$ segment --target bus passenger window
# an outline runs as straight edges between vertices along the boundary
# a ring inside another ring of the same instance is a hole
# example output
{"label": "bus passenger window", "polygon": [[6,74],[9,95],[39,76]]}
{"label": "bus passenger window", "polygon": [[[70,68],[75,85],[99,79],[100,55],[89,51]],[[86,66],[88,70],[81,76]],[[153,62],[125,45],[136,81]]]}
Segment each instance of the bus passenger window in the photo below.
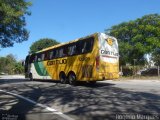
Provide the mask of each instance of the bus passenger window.
{"label": "bus passenger window", "polygon": [[50,60],[53,59],[53,51],[50,51],[49,54],[49,58]]}
{"label": "bus passenger window", "polygon": [[49,52],[45,52],[45,55],[44,60],[48,60],[49,58]]}
{"label": "bus passenger window", "polygon": [[76,49],[76,45],[73,45],[68,47],[69,51],[68,54],[70,55],[74,55],[78,52],[76,52],[77,50]]}
{"label": "bus passenger window", "polygon": [[92,47],[92,41],[87,41],[86,44],[86,52],[90,52],[90,51]]}
{"label": "bus passenger window", "polygon": [[53,57],[58,58],[59,56],[59,50],[58,48],[55,52],[55,56]]}
{"label": "bus passenger window", "polygon": [[59,57],[63,57],[64,56],[63,49],[62,47],[59,51]]}
{"label": "bus passenger window", "polygon": [[72,46],[69,46],[68,49],[69,50],[68,55],[72,55]]}
{"label": "bus passenger window", "polygon": [[75,55],[77,53],[76,46],[75,44],[73,47],[73,55]]}
{"label": "bus passenger window", "polygon": [[86,44],[88,43],[84,42],[82,46],[82,53],[85,53],[87,48],[86,47],[87,45]]}
{"label": "bus passenger window", "polygon": [[77,54],[82,54],[82,50],[84,42],[85,41],[78,41],[76,44],[76,50]]}
{"label": "bus passenger window", "polygon": [[54,59],[56,56],[56,50],[54,50],[50,52],[49,60],[50,59]]}
{"label": "bus passenger window", "polygon": [[86,53],[91,51],[93,47],[93,38],[90,38],[85,41],[83,41],[82,48],[82,53]]}
{"label": "bus passenger window", "polygon": [[45,53],[41,54],[41,59],[42,61],[45,60],[45,54],[43,54]]}
{"label": "bus passenger window", "polygon": [[42,60],[42,55],[40,54],[37,55],[37,60],[38,62]]}
{"label": "bus passenger window", "polygon": [[68,50],[69,52],[68,47],[69,46],[64,46],[63,50],[63,54],[64,58],[66,56],[68,56]]}

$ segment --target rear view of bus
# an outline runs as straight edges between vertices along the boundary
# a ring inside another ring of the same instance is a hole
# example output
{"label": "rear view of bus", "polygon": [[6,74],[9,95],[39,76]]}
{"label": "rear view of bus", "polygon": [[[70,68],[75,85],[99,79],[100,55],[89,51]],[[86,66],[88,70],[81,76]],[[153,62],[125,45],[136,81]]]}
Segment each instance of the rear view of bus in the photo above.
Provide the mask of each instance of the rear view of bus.
{"label": "rear view of bus", "polygon": [[99,40],[98,44],[99,42],[99,56],[97,56],[96,61],[96,68],[98,72],[99,76],[99,79],[104,79],[102,80],[109,79],[115,79],[119,78],[119,55],[117,39],[113,37],[107,35],[103,33],[99,33],[98,40]]}

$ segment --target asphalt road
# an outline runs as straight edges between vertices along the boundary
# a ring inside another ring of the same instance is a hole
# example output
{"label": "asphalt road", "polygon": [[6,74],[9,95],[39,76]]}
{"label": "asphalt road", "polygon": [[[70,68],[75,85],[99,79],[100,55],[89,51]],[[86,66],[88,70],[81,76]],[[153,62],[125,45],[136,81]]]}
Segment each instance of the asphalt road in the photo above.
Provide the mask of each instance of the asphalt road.
{"label": "asphalt road", "polygon": [[146,118],[160,119],[160,80],[142,80],[144,81],[136,80],[131,80],[111,81],[99,82],[94,85],[90,85],[83,83],[76,86],[72,86],[67,84],[62,84],[54,82],[44,81],[46,82],[38,81],[30,81],[21,77],[13,76],[3,76],[0,80],[0,119],[6,120],[8,118],[16,120],[69,120],[73,119],[78,120],[94,120],[123,119],[127,118],[130,119],[134,118],[139,119]]}

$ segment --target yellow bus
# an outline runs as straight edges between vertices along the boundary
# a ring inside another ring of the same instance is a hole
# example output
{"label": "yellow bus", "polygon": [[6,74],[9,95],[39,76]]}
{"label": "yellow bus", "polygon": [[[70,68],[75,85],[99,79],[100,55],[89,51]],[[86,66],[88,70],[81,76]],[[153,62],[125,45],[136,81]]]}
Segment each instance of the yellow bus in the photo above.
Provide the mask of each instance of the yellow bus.
{"label": "yellow bus", "polygon": [[30,78],[30,80],[37,79],[47,80],[48,79],[54,80],[58,80],[62,83],[76,84],[78,80],[79,81],[85,81],[90,83],[94,83],[97,81],[99,81],[111,79],[115,79],[119,78],[119,59],[118,44],[117,39],[111,36],[109,36],[103,33],[96,33],[91,35],[77,39],[67,43],[61,44],[60,44],[44,49],[33,54],[28,55],[25,60],[25,74],[26,78]]}

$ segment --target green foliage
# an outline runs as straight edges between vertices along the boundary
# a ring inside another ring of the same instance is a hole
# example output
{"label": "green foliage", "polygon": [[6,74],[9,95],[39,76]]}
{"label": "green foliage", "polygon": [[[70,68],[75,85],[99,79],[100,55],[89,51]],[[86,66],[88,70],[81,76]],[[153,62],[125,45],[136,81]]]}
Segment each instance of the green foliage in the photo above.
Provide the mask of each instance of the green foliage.
{"label": "green foliage", "polygon": [[123,65],[127,63],[129,63],[133,65],[133,59],[137,59],[137,64],[144,64],[145,61],[144,56],[146,54],[153,53],[154,50],[158,48],[160,48],[160,15],[156,14],[149,14],[151,15],[146,15],[141,18],[134,20],[135,21],[124,22],[118,25],[112,26],[111,29],[106,30],[106,33],[111,34],[109,35],[115,36],[118,40],[119,44],[120,56],[120,61]]}
{"label": "green foliage", "polygon": [[14,43],[20,43],[28,39],[29,34],[27,30],[25,28],[26,23],[25,21],[25,17],[26,15],[30,15],[30,12],[27,11],[29,6],[31,5],[31,2],[27,2],[24,0],[0,0],[0,48],[3,48],[13,46]]}
{"label": "green foliage", "polygon": [[24,67],[22,66],[22,62],[16,62],[14,65],[14,73],[16,74],[20,74],[24,73]]}
{"label": "green foliage", "polygon": [[0,73],[15,74],[19,74],[23,73],[23,65],[22,67],[21,62],[16,61],[16,59],[14,55],[10,54],[5,57],[0,57]]}
{"label": "green foliage", "polygon": [[124,76],[132,76],[134,73],[134,68],[130,66],[124,66],[122,67],[123,75]]}
{"label": "green foliage", "polygon": [[59,42],[55,41],[57,40],[46,38],[42,38],[44,39],[41,39],[35,42],[31,45],[29,53],[33,53],[48,47],[59,44]]}
{"label": "green foliage", "polygon": [[154,63],[159,66],[160,66],[160,48],[158,49],[157,49],[153,52],[152,56],[152,60],[156,62]]}

